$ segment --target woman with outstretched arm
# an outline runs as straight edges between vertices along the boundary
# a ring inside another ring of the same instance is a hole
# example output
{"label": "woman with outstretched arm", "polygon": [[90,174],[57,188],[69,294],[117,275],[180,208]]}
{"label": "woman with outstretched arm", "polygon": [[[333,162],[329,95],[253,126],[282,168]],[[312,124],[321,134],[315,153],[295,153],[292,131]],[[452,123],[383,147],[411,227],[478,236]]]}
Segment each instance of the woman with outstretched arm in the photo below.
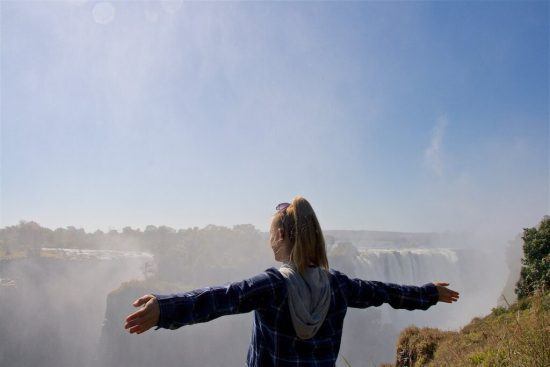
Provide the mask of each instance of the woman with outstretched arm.
{"label": "woman with outstretched arm", "polygon": [[126,318],[125,328],[131,333],[141,334],[153,327],[159,328],[176,329],[182,326],[208,321],[225,315],[254,312],[252,336],[247,358],[247,367],[293,366],[307,367],[311,366],[334,367],[337,360],[341,339],[344,318],[348,307],[365,308],[387,303],[393,308],[411,310],[425,310],[439,302],[451,303],[458,301],[459,293],[447,288],[448,283],[428,283],[421,286],[404,285],[350,278],[343,273],[329,267],[326,254],[324,238],[318,220],[309,202],[301,196],[296,196],[291,203],[282,203],[277,206],[270,228],[270,243],[276,260],[283,263],[279,269],[272,267],[251,278],[219,286],[207,287],[186,292],[167,295],[150,294],[137,299],[132,305],[142,308]]}

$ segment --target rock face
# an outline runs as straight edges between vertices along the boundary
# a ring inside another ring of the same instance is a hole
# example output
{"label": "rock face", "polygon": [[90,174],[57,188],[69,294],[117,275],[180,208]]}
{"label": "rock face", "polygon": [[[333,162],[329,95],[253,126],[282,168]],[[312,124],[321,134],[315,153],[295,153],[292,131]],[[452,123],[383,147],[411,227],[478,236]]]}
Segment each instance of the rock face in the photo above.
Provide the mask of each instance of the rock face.
{"label": "rock face", "polygon": [[129,314],[135,311],[130,304],[141,295],[149,293],[166,294],[176,290],[188,290],[192,288],[179,284],[158,284],[143,282],[133,282],[124,285],[116,291],[110,293],[107,299],[107,307],[97,353],[91,366],[98,367],[144,366],[234,366],[242,365],[245,359],[250,336],[252,321],[251,314],[236,315],[222,317],[208,323],[191,325],[174,330],[161,329],[157,330],[152,329],[140,335],[130,334],[123,328],[123,320]]}
{"label": "rock face", "polygon": [[108,291],[119,285],[124,279],[139,277],[141,260],[136,259],[109,261],[93,259],[64,259],[45,257],[34,257],[11,260],[0,260],[0,311],[0,366],[87,367],[97,350],[97,343],[101,330],[101,324],[105,311],[105,299]]}

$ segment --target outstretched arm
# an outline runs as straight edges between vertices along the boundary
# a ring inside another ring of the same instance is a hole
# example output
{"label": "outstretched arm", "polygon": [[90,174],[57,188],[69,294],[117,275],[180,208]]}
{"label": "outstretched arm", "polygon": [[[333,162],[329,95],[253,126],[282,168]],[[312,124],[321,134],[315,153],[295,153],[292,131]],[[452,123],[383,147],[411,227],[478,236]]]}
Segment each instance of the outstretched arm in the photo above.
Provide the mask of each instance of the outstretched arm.
{"label": "outstretched arm", "polygon": [[379,306],[384,303],[388,303],[392,307],[396,309],[401,309],[414,310],[418,309],[425,310],[434,305],[439,301],[450,303],[458,299],[458,293],[445,287],[449,283],[428,283],[421,286],[401,285],[376,281],[367,281],[357,278],[351,279],[347,277],[348,303],[349,307],[362,308],[373,306]]}
{"label": "outstretched arm", "polygon": [[127,317],[125,327],[131,333],[141,333],[154,326],[158,328],[176,329],[185,325],[209,321],[224,315],[249,312],[265,305],[272,299],[273,287],[272,280],[266,272],[242,281],[230,283],[226,285],[202,288],[183,293],[177,293],[166,295],[153,294],[142,297],[134,302],[135,307],[145,304],[142,309]]}

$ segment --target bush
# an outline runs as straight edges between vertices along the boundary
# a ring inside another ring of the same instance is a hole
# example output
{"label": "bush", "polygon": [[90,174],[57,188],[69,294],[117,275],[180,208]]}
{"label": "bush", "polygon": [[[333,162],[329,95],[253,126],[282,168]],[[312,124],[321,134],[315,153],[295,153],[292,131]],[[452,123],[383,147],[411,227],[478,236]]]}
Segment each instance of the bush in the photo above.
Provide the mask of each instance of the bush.
{"label": "bush", "polygon": [[497,316],[506,313],[506,308],[502,306],[497,306],[499,307],[492,308],[492,310],[491,314]]}
{"label": "bush", "polygon": [[533,294],[537,289],[544,289],[548,290],[550,285],[550,216],[545,216],[537,228],[526,228],[522,237],[524,242],[523,247],[524,254],[523,264],[520,275],[520,279],[517,284],[515,291],[519,299]]}
{"label": "bush", "polygon": [[404,367],[423,366],[427,364],[432,360],[438,344],[441,340],[448,336],[449,332],[445,332],[432,328],[419,328],[415,326],[411,326],[402,331],[398,340],[397,345],[396,367]]}

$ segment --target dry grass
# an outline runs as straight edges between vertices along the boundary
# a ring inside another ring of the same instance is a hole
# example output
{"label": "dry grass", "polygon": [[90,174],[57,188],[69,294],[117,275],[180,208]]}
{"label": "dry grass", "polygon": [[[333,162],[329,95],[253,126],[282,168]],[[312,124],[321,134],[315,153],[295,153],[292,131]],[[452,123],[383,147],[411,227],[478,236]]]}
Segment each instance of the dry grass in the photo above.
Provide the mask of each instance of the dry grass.
{"label": "dry grass", "polygon": [[433,359],[438,344],[449,334],[434,328],[420,328],[413,326],[411,326],[402,331],[397,343],[397,360],[396,367],[423,366]]}
{"label": "dry grass", "polygon": [[550,366],[550,327],[549,323],[550,293],[546,292],[537,294],[527,299],[521,301],[508,308],[497,308],[489,315],[483,318],[475,318],[459,332],[443,332],[437,329],[409,327],[402,332],[398,342],[396,367],[445,366],[470,367],[474,366],[491,367],[543,367]]}

